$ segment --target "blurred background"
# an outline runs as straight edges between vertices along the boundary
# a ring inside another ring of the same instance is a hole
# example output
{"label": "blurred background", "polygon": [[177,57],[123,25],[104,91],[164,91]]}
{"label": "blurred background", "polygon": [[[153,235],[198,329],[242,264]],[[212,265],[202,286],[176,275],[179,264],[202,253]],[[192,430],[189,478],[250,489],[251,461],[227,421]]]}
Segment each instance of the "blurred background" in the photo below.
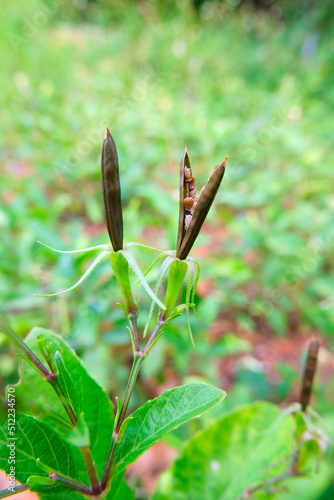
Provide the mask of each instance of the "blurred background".
{"label": "blurred background", "polygon": [[[334,62],[334,4],[329,1],[190,1],[15,0],[7,3],[0,17],[1,76],[0,269],[0,310],[10,318],[13,328],[23,337],[34,325],[50,328],[62,334],[81,356],[89,372],[114,396],[123,392],[131,360],[130,343],[122,310],[115,304],[121,299],[107,259],[76,291],[57,298],[35,298],[32,294],[59,291],[72,285],[92,262],[94,255],[59,255],[38,244],[37,239],[62,250],[76,249],[108,242],[101,195],[100,152],[107,125],[116,140],[119,155],[126,241],[135,241],[175,250],[178,214],[178,168],[186,143],[199,190],[215,165],[229,155],[227,171],[215,203],[191,255],[200,261],[202,271],[196,295],[198,317],[191,318],[196,346],[195,350],[188,339],[184,317],[169,326],[143,370],[132,403],[133,408],[169,387],[197,378],[217,385],[229,392],[226,401],[202,420],[183,427],[144,457],[130,470],[130,480],[146,495],[185,437],[209,419],[241,404],[263,398],[284,405],[297,400],[308,341],[317,334],[322,344],[313,398],[313,408],[323,416],[325,430],[334,438],[334,362],[333,358],[334,286],[333,148]],[[329,455],[317,474],[310,470],[311,479],[301,480],[298,489],[281,498],[326,499],[334,498]],[[12,345],[0,333],[0,390],[3,397],[6,384],[16,383],[18,362]],[[140,326],[144,326],[149,303],[138,285],[141,302]],[[146,269],[155,255],[136,250],[137,259]]]}

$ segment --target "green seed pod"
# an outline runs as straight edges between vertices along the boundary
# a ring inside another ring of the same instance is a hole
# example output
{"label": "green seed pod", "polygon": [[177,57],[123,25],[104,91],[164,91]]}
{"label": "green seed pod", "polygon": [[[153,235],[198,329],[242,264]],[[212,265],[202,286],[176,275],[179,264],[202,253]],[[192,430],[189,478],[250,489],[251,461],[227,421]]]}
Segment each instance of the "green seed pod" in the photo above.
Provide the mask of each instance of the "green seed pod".
{"label": "green seed pod", "polygon": [[123,248],[123,223],[121,197],[121,192],[119,176],[119,166],[116,145],[107,127],[102,150],[101,164],[102,174],[102,182],[104,205],[106,218],[107,228],[112,245],[115,252]]}
{"label": "green seed pod", "polygon": [[312,339],[309,345],[306,364],[304,370],[302,386],[300,396],[300,402],[302,406],[302,410],[305,411],[310,401],[312,390],[313,382],[316,370],[318,353],[320,345],[318,339]]}
{"label": "green seed pod", "polygon": [[[217,165],[210,176],[206,185],[201,191],[197,199],[196,195],[195,180],[191,175],[191,170],[189,157],[186,148],[181,162],[180,169],[180,180],[179,221],[177,245],[177,249],[176,256],[182,260],[186,259],[194,243],[203,224],[219,188],[221,182],[223,178],[228,157],[222,163]],[[190,198],[193,198],[193,204],[190,203]]]}

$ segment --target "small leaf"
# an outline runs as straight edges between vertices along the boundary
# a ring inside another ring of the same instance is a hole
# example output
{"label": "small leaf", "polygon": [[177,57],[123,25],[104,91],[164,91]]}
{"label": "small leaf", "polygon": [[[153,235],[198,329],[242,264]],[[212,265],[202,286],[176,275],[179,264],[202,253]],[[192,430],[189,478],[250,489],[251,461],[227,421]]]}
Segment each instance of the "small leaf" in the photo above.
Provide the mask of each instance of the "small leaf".
{"label": "small leaf", "polygon": [[127,418],[122,425],[117,440],[115,458],[113,470],[116,475],[123,471],[129,464],[133,462],[143,453],[166,434],[180,425],[194,417],[199,415],[210,408],[215,405],[225,397],[225,392],[212,386],[200,383],[195,384],[189,384],[171,389],[160,396],[153,400],[149,401]]}
{"label": "small leaf", "polygon": [[27,481],[27,485],[31,487],[37,487],[41,485],[54,485],[54,480],[48,477],[43,476],[33,475],[34,476],[30,476]]}

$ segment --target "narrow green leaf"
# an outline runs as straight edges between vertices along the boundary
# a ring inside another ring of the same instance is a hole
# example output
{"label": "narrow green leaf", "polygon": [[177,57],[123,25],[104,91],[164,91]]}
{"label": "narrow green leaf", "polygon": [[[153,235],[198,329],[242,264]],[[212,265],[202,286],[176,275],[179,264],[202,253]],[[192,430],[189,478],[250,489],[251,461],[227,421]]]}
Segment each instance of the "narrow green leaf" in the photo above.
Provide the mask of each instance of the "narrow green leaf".
{"label": "narrow green leaf", "polygon": [[129,464],[135,461],[138,457],[170,431],[194,417],[199,415],[213,406],[223,399],[227,393],[212,386],[200,383],[196,383],[170,389],[160,396],[153,400],[149,401],[127,418],[122,425],[117,439],[116,450],[113,472],[116,475],[123,471]]}
{"label": "narrow green leaf", "polygon": [[124,473],[118,475],[112,479],[109,490],[108,494],[106,496],[106,500],[135,500],[135,493],[127,484],[124,478]]}
{"label": "narrow green leaf", "polygon": [[[79,449],[69,444],[56,433],[50,426],[38,421],[33,417],[17,414],[16,416],[15,441],[11,440],[11,436],[8,436],[8,425],[6,421],[0,429],[0,468],[9,474],[10,470],[9,452],[8,443],[13,441],[15,445],[15,458],[16,466],[15,475],[17,480],[22,483],[26,483],[29,477],[33,475],[41,476],[41,467],[37,462],[38,458],[43,467],[62,475],[89,486],[89,481]],[[49,491],[57,492],[66,491],[70,488],[53,483],[53,486],[39,485],[38,491]]]}
{"label": "narrow green leaf", "polygon": [[59,292],[48,294],[34,294],[35,297],[49,297],[58,296],[69,292],[78,287],[91,273],[103,258],[107,255],[111,253],[112,252],[108,250],[104,250],[104,251],[100,253],[89,267],[81,277],[74,285],[67,289]]}
{"label": "narrow green leaf", "polygon": [[57,372],[56,374],[61,388],[63,392],[65,397],[70,404],[77,418],[81,411],[81,402],[76,390],[74,383],[71,376],[67,370],[66,370],[64,362],[61,355],[59,351],[56,351],[53,359]]}

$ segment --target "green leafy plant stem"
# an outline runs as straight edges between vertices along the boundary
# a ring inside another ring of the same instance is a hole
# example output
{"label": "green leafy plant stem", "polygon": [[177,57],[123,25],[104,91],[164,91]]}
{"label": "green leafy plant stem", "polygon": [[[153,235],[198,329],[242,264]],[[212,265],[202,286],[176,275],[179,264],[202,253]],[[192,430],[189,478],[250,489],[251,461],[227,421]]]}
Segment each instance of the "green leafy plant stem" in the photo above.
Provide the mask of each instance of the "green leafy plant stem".
{"label": "green leafy plant stem", "polygon": [[113,437],[113,442],[110,449],[102,479],[101,484],[102,491],[106,488],[107,484],[110,474],[115,454],[117,437],[120,428],[125,418],[130,399],[134,388],[135,383],[137,379],[140,368],[145,358],[144,353],[139,351],[134,354],[134,358],[126,389],[124,398],[119,415]]}
{"label": "green leafy plant stem", "polygon": [[92,496],[93,492],[92,489],[78,482],[64,476],[55,473],[51,473],[49,476],[52,480],[68,486],[73,489],[78,491],[86,495]]}
{"label": "green leafy plant stem", "polygon": [[28,485],[18,485],[13,488],[9,489],[5,489],[0,491],[0,499],[10,497],[18,493],[21,493],[30,489],[30,486]]}
{"label": "green leafy plant stem", "polygon": [[98,479],[89,447],[84,446],[86,447],[80,447],[80,450],[85,463],[89,478],[90,479],[91,487],[93,494],[96,495],[102,492],[101,486]]}
{"label": "green leafy plant stem", "polygon": [[22,353],[28,358],[29,362],[33,364],[46,378],[48,380],[54,378],[54,373],[48,371],[47,369],[16,333],[11,328],[6,320],[0,315],[0,330],[8,336],[17,346]]}

